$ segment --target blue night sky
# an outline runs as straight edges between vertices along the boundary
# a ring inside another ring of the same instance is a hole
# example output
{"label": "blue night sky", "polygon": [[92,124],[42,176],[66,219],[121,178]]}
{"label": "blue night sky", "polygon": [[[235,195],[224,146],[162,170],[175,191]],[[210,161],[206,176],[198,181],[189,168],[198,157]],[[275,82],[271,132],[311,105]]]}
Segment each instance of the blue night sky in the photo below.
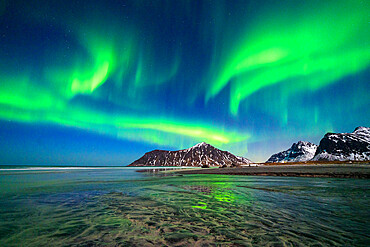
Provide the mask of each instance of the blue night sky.
{"label": "blue night sky", "polygon": [[127,165],[147,152],[156,149],[176,150],[186,148],[203,141],[254,161],[266,161],[272,153],[286,149],[299,140],[309,141],[317,144],[326,132],[351,132],[358,126],[368,126],[370,113],[370,69],[369,2],[353,0],[319,1],[226,1],[218,0],[94,1],[32,1],[2,0],[0,4],[0,164],[61,164],[96,165]]}

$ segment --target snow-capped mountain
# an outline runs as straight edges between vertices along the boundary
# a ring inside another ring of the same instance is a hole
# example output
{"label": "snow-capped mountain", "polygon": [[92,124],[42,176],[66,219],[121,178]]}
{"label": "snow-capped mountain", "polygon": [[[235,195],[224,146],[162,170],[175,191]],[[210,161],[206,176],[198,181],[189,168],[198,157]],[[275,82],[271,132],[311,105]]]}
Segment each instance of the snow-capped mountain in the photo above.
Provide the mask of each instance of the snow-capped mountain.
{"label": "snow-capped mountain", "polygon": [[192,147],[187,149],[176,151],[155,150],[147,153],[139,159],[130,164],[129,166],[189,166],[200,167],[204,166],[215,167],[219,167],[224,166],[231,167],[243,165],[247,165],[252,162],[248,159],[234,155],[229,152],[220,150],[206,143],[202,142],[203,143],[199,143]]}
{"label": "snow-capped mountain", "polygon": [[290,148],[286,150],[272,155],[266,162],[269,163],[282,162],[280,163],[289,162],[301,162],[310,160],[314,157],[317,147],[318,146],[312,143],[303,141],[299,141],[298,143],[292,143],[294,144]]}
{"label": "snow-capped mountain", "polygon": [[366,127],[358,127],[351,133],[327,133],[321,141],[316,151],[315,156],[312,160],[344,161],[348,160],[357,161],[365,161],[370,160],[370,128]]}

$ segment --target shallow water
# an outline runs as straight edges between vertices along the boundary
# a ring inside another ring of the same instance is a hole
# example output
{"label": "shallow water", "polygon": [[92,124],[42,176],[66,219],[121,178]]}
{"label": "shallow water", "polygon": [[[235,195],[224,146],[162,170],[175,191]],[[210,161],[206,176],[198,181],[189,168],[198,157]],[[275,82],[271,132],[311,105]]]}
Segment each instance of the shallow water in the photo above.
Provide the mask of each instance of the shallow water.
{"label": "shallow water", "polygon": [[172,176],[156,176],[135,172],[135,169],[123,168],[101,168],[99,169],[42,169],[0,170],[0,246],[336,246],[368,246],[370,230],[369,226],[370,216],[368,208],[370,192],[370,180],[354,179],[272,177],[242,176],[204,175]]}

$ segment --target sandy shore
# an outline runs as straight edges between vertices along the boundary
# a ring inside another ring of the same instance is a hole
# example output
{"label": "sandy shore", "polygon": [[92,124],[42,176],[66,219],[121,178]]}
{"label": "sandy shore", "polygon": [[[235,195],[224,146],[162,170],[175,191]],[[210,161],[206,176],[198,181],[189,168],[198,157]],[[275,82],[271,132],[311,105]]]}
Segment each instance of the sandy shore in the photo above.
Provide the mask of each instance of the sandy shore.
{"label": "sandy shore", "polygon": [[363,178],[370,179],[370,164],[347,164],[343,165],[333,164],[318,164],[316,165],[275,165],[254,167],[236,168],[227,168],[205,169],[204,168],[187,170],[176,171],[176,173],[181,174],[208,174],[231,175],[238,175],[261,176],[282,176],[305,177],[324,177],[347,178]]}

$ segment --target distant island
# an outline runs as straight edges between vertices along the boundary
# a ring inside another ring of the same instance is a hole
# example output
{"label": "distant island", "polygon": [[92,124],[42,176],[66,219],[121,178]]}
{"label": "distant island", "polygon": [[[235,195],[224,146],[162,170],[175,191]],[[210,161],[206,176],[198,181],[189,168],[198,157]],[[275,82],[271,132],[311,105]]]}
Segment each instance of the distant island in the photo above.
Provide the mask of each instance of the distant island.
{"label": "distant island", "polygon": [[[292,145],[290,149],[272,155],[265,163],[294,163],[298,164],[303,163],[323,163],[332,162],[337,163],[353,161],[360,162],[365,162],[370,161],[370,127],[361,127],[356,128],[352,133],[328,133],[323,137],[318,145],[308,142],[300,141]],[[203,142],[187,149],[175,151],[155,150],[146,153],[140,158],[128,166],[146,166],[150,167],[157,166],[171,166],[204,167],[202,168],[214,167],[231,168],[247,166],[252,166],[255,164],[249,159],[231,154],[232,153],[218,149],[209,144]]]}

